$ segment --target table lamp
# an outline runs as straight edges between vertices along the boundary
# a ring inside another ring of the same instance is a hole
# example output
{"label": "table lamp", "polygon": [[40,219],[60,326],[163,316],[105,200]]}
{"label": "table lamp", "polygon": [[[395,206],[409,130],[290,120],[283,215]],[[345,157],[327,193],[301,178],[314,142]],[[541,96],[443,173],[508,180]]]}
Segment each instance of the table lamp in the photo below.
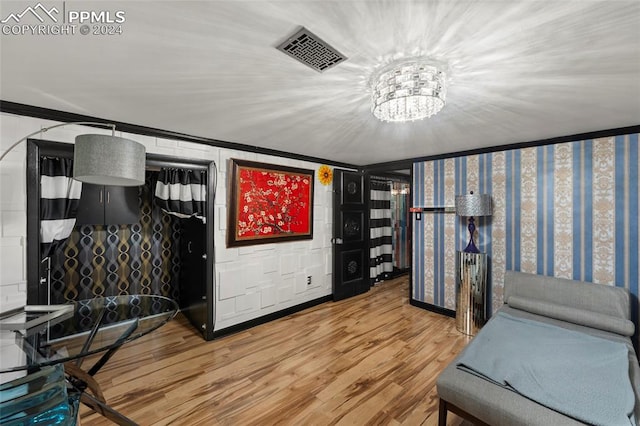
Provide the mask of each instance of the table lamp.
{"label": "table lamp", "polygon": [[478,253],[480,252],[476,246],[473,238],[475,230],[474,217],[485,216],[490,216],[492,212],[491,194],[474,194],[472,190],[468,195],[455,196],[455,205],[456,215],[461,216],[469,217],[468,222],[468,228],[470,235],[470,239],[468,245],[463,251],[469,253]]}

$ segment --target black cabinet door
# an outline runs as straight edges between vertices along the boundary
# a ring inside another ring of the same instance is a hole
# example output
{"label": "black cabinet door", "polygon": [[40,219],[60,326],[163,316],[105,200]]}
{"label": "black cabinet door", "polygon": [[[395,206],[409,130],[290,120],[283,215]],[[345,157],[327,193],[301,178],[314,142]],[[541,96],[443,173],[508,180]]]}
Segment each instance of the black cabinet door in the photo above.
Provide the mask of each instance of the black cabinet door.
{"label": "black cabinet door", "polygon": [[199,331],[204,333],[206,328],[207,320],[206,279],[206,226],[201,220],[194,218],[180,219],[181,226],[180,249],[181,268],[180,273],[180,306],[184,314]]}
{"label": "black cabinet door", "polygon": [[88,184],[84,183],[82,187],[81,199],[78,206],[77,219],[76,224],[81,225],[87,224],[102,225],[113,225],[137,223],[139,220],[139,187],[133,187],[107,186]]}
{"label": "black cabinet door", "polygon": [[78,225],[91,224],[104,224],[104,186],[83,183],[80,201],[78,207],[76,223]]}
{"label": "black cabinet door", "polygon": [[105,186],[105,192],[104,225],[128,224],[137,223],[139,220],[139,187]]}

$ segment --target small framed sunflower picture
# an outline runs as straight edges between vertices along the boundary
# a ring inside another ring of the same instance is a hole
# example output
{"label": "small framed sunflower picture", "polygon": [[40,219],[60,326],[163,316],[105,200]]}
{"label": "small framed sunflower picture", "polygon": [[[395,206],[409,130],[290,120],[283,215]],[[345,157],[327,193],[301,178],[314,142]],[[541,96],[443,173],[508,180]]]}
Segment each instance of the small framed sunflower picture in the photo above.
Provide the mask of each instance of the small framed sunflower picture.
{"label": "small framed sunflower picture", "polygon": [[325,165],[321,165],[318,171],[318,177],[321,184],[326,186],[327,185],[331,185],[331,184],[333,180],[333,172],[331,168],[329,166]]}

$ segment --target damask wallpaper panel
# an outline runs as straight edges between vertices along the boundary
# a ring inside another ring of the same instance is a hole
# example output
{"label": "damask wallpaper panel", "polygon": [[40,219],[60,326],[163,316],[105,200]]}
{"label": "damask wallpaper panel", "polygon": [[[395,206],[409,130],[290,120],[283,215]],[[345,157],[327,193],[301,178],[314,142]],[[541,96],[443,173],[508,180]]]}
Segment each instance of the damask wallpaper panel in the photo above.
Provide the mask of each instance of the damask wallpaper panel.
{"label": "damask wallpaper panel", "polygon": [[[638,133],[607,138],[580,141],[430,161],[414,163],[413,205],[418,207],[453,206],[453,196],[471,191],[492,194],[494,215],[477,219],[477,245],[490,259],[490,287],[488,306],[492,313],[502,305],[505,269],[574,279],[624,287],[637,297],[640,259],[638,252],[638,193],[639,189],[638,166]],[[414,218],[412,293],[415,299],[449,309],[455,310],[455,286],[452,281],[456,250],[462,250],[468,242],[467,220],[450,213],[423,214],[420,222]],[[633,316],[638,317],[636,305]]]}

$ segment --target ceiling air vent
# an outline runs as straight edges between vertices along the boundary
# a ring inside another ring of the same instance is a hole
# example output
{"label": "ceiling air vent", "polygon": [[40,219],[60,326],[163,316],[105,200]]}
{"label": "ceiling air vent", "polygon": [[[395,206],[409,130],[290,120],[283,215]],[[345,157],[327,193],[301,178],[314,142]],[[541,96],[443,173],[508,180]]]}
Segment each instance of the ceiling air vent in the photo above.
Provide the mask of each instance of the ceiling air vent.
{"label": "ceiling air vent", "polygon": [[317,71],[322,72],[333,67],[347,58],[328,44],[305,28],[301,27],[298,31],[286,39],[286,41],[275,47],[279,50],[285,53]]}

